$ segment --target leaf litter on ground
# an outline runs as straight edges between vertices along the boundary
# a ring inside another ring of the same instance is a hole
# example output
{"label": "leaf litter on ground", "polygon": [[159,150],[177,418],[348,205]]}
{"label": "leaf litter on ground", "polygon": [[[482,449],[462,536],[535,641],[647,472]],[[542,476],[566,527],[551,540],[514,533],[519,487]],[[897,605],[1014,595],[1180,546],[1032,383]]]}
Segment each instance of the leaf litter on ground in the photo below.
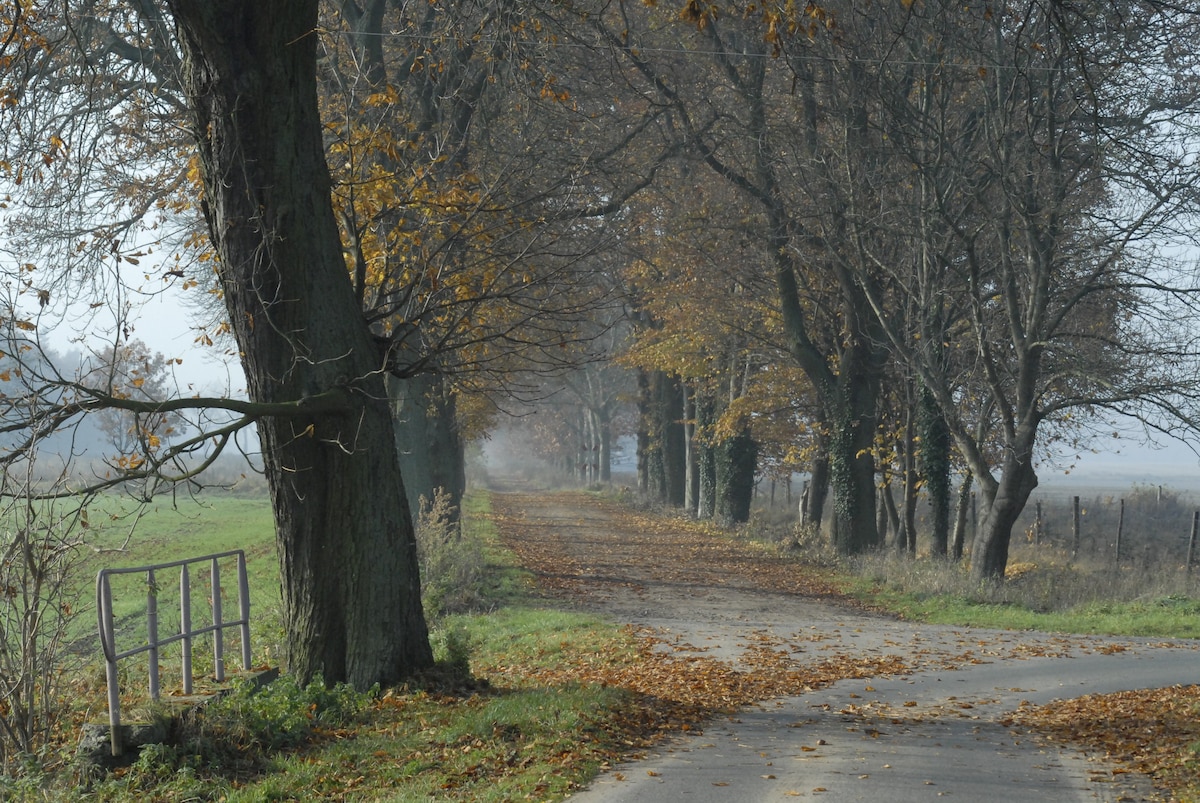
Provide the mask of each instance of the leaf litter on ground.
{"label": "leaf litter on ground", "polygon": [[[760,649],[748,672],[739,672],[724,662],[692,656],[678,660],[656,648],[662,642],[651,632],[637,632],[639,661],[628,666],[593,669],[565,666],[540,674],[545,682],[579,681],[611,684],[636,692],[631,704],[629,746],[645,747],[672,731],[698,729],[707,717],[771,698],[802,693],[844,679],[904,674],[913,669],[898,659],[879,662],[839,658],[821,665],[796,667],[782,650]],[[1025,705],[1001,723],[1041,733],[1048,739],[1080,747],[1116,765],[1114,773],[1137,772],[1148,776],[1168,801],[1200,801],[1200,685],[1079,697],[1042,706]],[[570,493],[569,504],[579,509],[599,511],[609,525],[642,534],[642,540],[651,544],[663,579],[695,579],[696,572],[747,577],[762,587],[851,606],[870,607],[845,594],[817,569],[779,554],[748,545],[706,523],[629,509],[596,494]],[[538,579],[538,585],[546,594],[569,597],[585,594],[586,578],[559,538],[529,538],[521,495],[493,496],[493,516],[504,543]],[[1019,645],[1013,651],[1030,657],[1055,653],[1054,647]],[[979,662],[969,651],[945,661],[945,665]]]}
{"label": "leaf litter on ground", "polygon": [[[379,697],[363,727],[322,734],[262,771],[239,772],[224,778],[222,791],[195,799],[239,798],[259,783],[269,787],[285,761],[307,774],[305,796],[311,799],[368,799],[420,776],[430,776],[438,797],[450,799],[559,799],[586,781],[589,771],[633,759],[673,736],[699,732],[714,718],[766,700],[805,693],[845,679],[911,674],[915,667],[897,656],[865,657],[839,653],[801,663],[783,641],[762,633],[752,636],[738,668],[672,641],[653,629],[630,626],[610,644],[581,648],[566,641],[550,657],[498,652],[474,656],[471,668],[479,683],[462,687],[396,690]],[[1044,733],[1048,738],[1080,744],[1131,771],[1149,774],[1170,800],[1200,800],[1199,796],[1169,790],[1197,790],[1200,696],[1196,687],[1088,697],[1041,707],[1022,706],[1005,724]],[[591,493],[555,494],[603,527],[624,531],[626,549],[631,542],[654,551],[656,576],[666,581],[722,583],[736,577],[770,590],[862,608],[818,567],[806,566],[788,556],[740,540],[712,526],[680,518],[632,510]],[[590,582],[554,524],[530,519],[531,499],[518,495],[494,494],[490,517],[504,545],[535,578],[538,594],[567,600],[585,595]],[[612,691],[604,704],[582,716],[561,698],[586,688]],[[536,711],[525,720],[492,711],[512,699]],[[943,667],[979,662],[982,652],[970,650],[937,659]],[[483,719],[471,726],[458,725],[473,714]],[[175,799],[171,792],[143,799]]]}

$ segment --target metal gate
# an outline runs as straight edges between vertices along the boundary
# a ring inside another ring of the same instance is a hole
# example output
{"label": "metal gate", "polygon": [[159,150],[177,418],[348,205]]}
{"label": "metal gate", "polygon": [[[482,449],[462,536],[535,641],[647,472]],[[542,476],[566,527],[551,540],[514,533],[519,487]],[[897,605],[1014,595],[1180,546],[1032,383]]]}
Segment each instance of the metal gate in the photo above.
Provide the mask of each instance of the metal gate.
{"label": "metal gate", "polygon": [[[224,643],[222,635],[225,629],[237,627],[240,631],[243,670],[249,671],[251,666],[249,619],[250,611],[245,555],[241,549],[147,566],[100,570],[96,585],[100,641],[105,659],[112,752],[114,756],[121,754],[120,717],[120,700],[117,663],[122,659],[145,652],[149,654],[149,690],[151,699],[158,701],[160,694],[159,647],[182,641],[182,676],[183,694],[190,695],[193,690],[192,659],[194,637],[213,633],[214,673],[216,682],[225,681]],[[146,579],[147,640],[145,644],[120,652],[116,650],[110,577],[125,574],[144,574]],[[158,632],[158,572],[179,568],[180,600],[180,631],[160,639]],[[211,576],[211,624],[193,627],[191,606],[191,567],[198,564],[208,564]],[[236,558],[238,593],[238,619],[225,620],[222,608],[220,560]]]}

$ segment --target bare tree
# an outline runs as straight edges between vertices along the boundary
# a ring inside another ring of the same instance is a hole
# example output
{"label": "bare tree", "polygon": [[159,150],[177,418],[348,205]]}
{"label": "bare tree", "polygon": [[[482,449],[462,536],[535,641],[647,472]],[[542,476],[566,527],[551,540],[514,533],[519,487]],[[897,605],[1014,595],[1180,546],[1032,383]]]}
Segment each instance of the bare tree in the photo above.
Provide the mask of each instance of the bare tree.
{"label": "bare tree", "polygon": [[[65,494],[72,482],[60,462],[55,470],[31,458],[7,467],[0,475],[0,581],[0,737],[0,760],[5,771],[51,742],[65,714],[62,685],[66,640],[71,619],[81,606],[76,579],[87,532],[89,495]],[[57,462],[52,456],[45,463]]]}
{"label": "bare tree", "polygon": [[[1130,416],[1154,428],[1195,430],[1194,285],[1190,269],[1171,257],[1171,250],[1190,240],[1199,175],[1181,154],[1194,126],[1197,94],[1194,54],[1200,20],[1192,14],[1154,13],[1154,3],[1071,6],[1030,0],[974,10],[936,4],[910,7],[878,31],[873,81],[880,101],[876,122],[895,166],[888,195],[895,199],[881,210],[870,195],[851,219],[851,238],[920,311],[917,325],[905,331],[893,313],[892,300],[864,283],[881,329],[900,358],[920,378],[929,402],[935,403],[984,496],[984,514],[972,551],[972,574],[979,579],[1003,577],[1013,524],[1037,482],[1035,463],[1044,430],[1096,412]],[[879,229],[912,234],[908,248],[918,259],[902,261],[875,246]]]}

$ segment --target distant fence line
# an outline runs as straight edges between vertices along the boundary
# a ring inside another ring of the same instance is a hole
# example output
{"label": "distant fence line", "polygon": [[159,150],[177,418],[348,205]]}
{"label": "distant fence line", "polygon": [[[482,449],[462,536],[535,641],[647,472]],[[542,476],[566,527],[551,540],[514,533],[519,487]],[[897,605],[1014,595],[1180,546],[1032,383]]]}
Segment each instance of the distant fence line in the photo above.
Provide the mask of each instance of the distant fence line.
{"label": "distant fence line", "polygon": [[1197,539],[1200,532],[1200,504],[1162,487],[1136,489],[1127,495],[1104,494],[1089,498],[1080,494],[1067,497],[1039,497],[1032,499],[1019,523],[1027,540],[1035,544],[1055,546],[1069,553],[1073,559],[1092,558],[1111,563],[1130,561],[1147,564],[1166,561],[1179,563],[1190,573],[1197,558]]}
{"label": "distant fence line", "polygon": [[[1035,491],[1014,527],[1013,540],[1062,550],[1074,559],[1096,560],[1112,564],[1132,562],[1147,565],[1172,561],[1191,572],[1200,560],[1200,497],[1181,493],[1164,485],[1133,486],[1126,491],[1093,493],[1056,490]],[[758,498],[772,508],[786,506],[794,512],[808,483],[803,481],[795,493],[790,482],[769,480],[758,483]],[[978,499],[973,492],[967,518],[966,542],[969,547],[978,523]],[[928,503],[923,497],[918,506],[918,533],[928,533]]]}

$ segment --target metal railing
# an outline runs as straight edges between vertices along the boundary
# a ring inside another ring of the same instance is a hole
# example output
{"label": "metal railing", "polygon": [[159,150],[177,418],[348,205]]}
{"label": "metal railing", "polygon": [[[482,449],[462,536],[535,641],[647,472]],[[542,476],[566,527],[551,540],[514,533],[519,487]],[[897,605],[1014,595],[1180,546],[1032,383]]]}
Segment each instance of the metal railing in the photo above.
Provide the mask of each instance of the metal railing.
{"label": "metal railing", "polygon": [[[193,639],[207,633],[213,633],[214,676],[217,683],[225,681],[224,643],[223,630],[235,627],[240,629],[243,670],[249,671],[251,666],[249,619],[250,608],[245,556],[242,549],[148,566],[100,570],[97,576],[97,603],[100,643],[105,657],[112,755],[117,756],[122,752],[120,729],[120,702],[117,661],[145,652],[149,654],[149,688],[151,699],[157,701],[160,695],[159,648],[181,640],[183,694],[190,695],[193,691],[192,661]],[[145,644],[122,652],[116,652],[110,576],[143,573],[146,579],[147,640]],[[160,639],[158,633],[158,586],[156,571],[180,568],[180,632]],[[189,566],[204,563],[210,565],[212,624],[193,629],[191,613],[191,580]],[[237,557],[239,617],[235,620],[224,620],[222,608],[220,560]]]}

